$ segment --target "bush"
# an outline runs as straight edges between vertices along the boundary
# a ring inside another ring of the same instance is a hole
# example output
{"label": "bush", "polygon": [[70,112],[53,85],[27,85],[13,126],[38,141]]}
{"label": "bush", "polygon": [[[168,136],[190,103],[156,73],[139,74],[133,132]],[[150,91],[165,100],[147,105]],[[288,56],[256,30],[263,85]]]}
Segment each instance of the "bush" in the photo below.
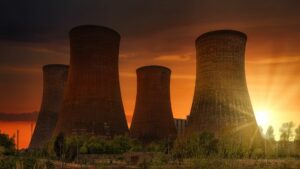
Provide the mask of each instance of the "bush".
{"label": "bush", "polygon": [[63,133],[59,133],[57,137],[55,139],[53,147],[55,153],[58,158],[61,159],[63,154],[64,154],[65,144],[65,137]]}
{"label": "bush", "polygon": [[7,134],[1,133],[0,134],[0,154],[9,155],[10,155],[14,154],[16,150],[15,148],[15,144],[14,139],[13,137],[9,137]]}
{"label": "bush", "polygon": [[138,168],[141,169],[149,169],[151,165],[150,162],[145,159],[143,161],[138,164]]}
{"label": "bush", "polygon": [[153,165],[160,166],[167,164],[169,161],[169,156],[163,153],[157,153],[153,155],[152,161]]}
{"label": "bush", "polygon": [[188,138],[185,138],[177,139],[175,143],[173,148],[172,153],[173,158],[180,160],[182,158],[198,157],[205,156],[205,157],[215,155],[218,153],[218,141],[214,136],[214,135],[210,133],[204,132],[205,133],[198,134]]}
{"label": "bush", "polygon": [[12,158],[1,158],[0,161],[0,169],[11,169],[15,168],[16,164],[16,160]]}
{"label": "bush", "polygon": [[23,166],[18,168],[27,169],[31,169],[36,168],[36,165],[38,165],[37,160],[33,158],[25,158],[17,161],[17,166],[19,163],[19,166]]}
{"label": "bush", "polygon": [[48,160],[46,161],[39,161],[34,158],[27,158],[9,157],[5,157],[0,159],[0,169],[55,169],[55,167],[54,163]]}
{"label": "bush", "polygon": [[45,162],[46,169],[55,169],[55,167],[54,163],[48,160]]}
{"label": "bush", "polygon": [[[126,152],[133,151],[142,151],[142,145],[140,142],[125,135],[116,136],[112,139],[107,139],[100,136],[71,136],[65,137],[61,132],[56,138],[49,142],[45,149],[48,154],[55,154],[57,158],[68,161],[73,161],[77,155],[82,154],[122,154]],[[52,146],[52,150],[48,148]]]}
{"label": "bush", "polygon": [[159,141],[149,143],[151,144],[146,145],[145,150],[149,152],[160,152],[168,154],[172,148],[174,143],[172,142],[174,141],[166,140],[161,140]]}

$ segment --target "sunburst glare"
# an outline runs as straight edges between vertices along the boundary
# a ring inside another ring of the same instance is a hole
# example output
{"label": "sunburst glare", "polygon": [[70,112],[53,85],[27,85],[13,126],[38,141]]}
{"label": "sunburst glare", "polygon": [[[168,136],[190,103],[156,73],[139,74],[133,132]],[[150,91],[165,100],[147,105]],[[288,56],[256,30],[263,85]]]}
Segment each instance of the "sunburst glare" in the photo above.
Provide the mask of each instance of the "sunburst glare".
{"label": "sunburst glare", "polygon": [[269,126],[267,125],[271,125],[269,123],[269,119],[268,115],[269,115],[268,111],[264,110],[260,110],[260,111],[255,112],[256,120],[259,126],[260,126],[264,129],[265,129]]}

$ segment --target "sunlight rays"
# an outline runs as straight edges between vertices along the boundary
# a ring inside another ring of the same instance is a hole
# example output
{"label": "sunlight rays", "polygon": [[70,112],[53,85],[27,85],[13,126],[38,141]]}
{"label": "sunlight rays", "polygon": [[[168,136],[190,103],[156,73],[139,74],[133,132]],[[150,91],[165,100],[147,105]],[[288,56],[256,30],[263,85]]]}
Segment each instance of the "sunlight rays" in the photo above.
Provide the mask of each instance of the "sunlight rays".
{"label": "sunlight rays", "polygon": [[251,100],[255,114],[258,125],[262,127],[265,132],[270,125],[274,126],[276,139],[278,139],[279,135],[279,129],[282,123],[289,121],[294,121],[297,125],[300,121],[296,118],[291,118],[292,116],[297,114],[297,110],[294,108],[297,103],[296,101],[300,95],[300,79],[298,74],[299,70],[299,64],[293,62],[289,63],[284,62],[282,63],[270,63],[260,64],[250,63],[252,68],[250,71],[251,76],[248,78],[250,79],[248,84],[249,88],[249,92],[251,96]]}

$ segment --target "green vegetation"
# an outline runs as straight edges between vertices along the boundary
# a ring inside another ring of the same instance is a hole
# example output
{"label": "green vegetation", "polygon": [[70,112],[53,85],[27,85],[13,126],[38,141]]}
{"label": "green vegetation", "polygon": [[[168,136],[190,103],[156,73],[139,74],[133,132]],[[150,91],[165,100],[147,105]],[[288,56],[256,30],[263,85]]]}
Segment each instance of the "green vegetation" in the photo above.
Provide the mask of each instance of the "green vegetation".
{"label": "green vegetation", "polygon": [[13,157],[9,156],[11,157],[4,157],[0,158],[0,169],[55,169],[55,167],[54,163],[48,160],[37,160],[36,158],[26,157]]}
{"label": "green vegetation", "polygon": [[283,123],[280,129],[280,133],[281,133],[280,137],[280,141],[288,142],[292,140],[294,135],[293,132],[294,123],[292,122],[286,122],[288,123]]}
{"label": "green vegetation", "polygon": [[174,141],[166,140],[144,144],[126,135],[109,138],[104,137],[87,135],[73,136],[66,136],[61,133],[52,139],[42,148],[38,150],[27,150],[19,151],[16,155],[15,148],[14,139],[4,134],[0,135],[1,154],[0,159],[0,169],[53,169],[58,167],[71,165],[76,168],[117,168],[121,167],[125,168],[148,169],[171,169],[175,168],[180,169],[243,169],[300,169],[300,135],[300,126],[294,128],[294,123],[289,122],[283,124],[280,130],[280,140],[276,142],[274,134],[274,128],[270,125],[265,134],[261,146],[246,147],[244,143],[240,140],[238,135],[225,138],[217,138],[211,133],[206,132],[187,137],[182,137],[178,138]]}
{"label": "green vegetation", "polygon": [[295,130],[295,141],[300,140],[300,124]]}
{"label": "green vegetation", "polygon": [[2,154],[7,155],[11,155],[15,153],[16,149],[15,148],[15,144],[14,139],[12,136],[11,138],[6,134],[0,133],[0,155]]}
{"label": "green vegetation", "polygon": [[61,160],[74,161],[78,155],[87,154],[122,154],[126,152],[130,152],[141,151],[142,147],[141,143],[134,139],[132,139],[127,136],[117,136],[112,139],[109,139],[97,136],[74,136],[66,137],[62,134],[59,134],[55,139],[53,144],[49,143],[46,148],[49,155],[53,154],[51,147],[53,147],[56,157]]}
{"label": "green vegetation", "polygon": [[218,140],[210,133],[203,133],[199,135],[195,135],[190,138],[183,138],[177,139],[174,145],[172,152],[174,158],[180,160],[183,158],[202,157],[214,155],[218,153]]}

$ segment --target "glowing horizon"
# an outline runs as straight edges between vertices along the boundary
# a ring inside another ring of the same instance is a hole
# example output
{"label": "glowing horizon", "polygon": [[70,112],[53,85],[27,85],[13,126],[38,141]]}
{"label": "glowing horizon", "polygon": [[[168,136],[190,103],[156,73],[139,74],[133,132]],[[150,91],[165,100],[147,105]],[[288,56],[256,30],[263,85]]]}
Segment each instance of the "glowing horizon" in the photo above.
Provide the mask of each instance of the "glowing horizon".
{"label": "glowing horizon", "polygon": [[[42,95],[42,66],[46,64],[69,64],[69,43],[68,34],[71,28],[83,24],[101,25],[112,28],[121,34],[119,58],[119,65],[121,92],[125,111],[127,115],[131,116],[134,110],[136,93],[136,69],[141,66],[156,64],[168,67],[172,70],[171,79],[171,103],[174,117],[185,118],[190,112],[194,93],[196,64],[195,55],[195,39],[202,34],[209,31],[223,29],[232,29],[247,33],[246,55],[245,62],[247,85],[254,111],[265,132],[268,125],[273,125],[276,138],[280,137],[278,131],[282,123],[292,121],[298,126],[300,122],[300,106],[299,102],[300,94],[300,50],[299,46],[300,34],[300,19],[299,0],[290,2],[275,0],[271,2],[254,0],[250,1],[214,1],[210,0],[194,1],[173,1],[169,3],[165,1],[119,1],[117,5],[115,1],[92,1],[60,1],[56,3],[52,1],[44,1],[40,3],[25,1],[17,4],[13,1],[4,1],[3,8],[2,22],[0,22],[0,95],[0,112],[9,113],[18,113],[39,111]],[[4,123],[0,121],[0,130],[12,134],[18,127],[25,138],[21,145],[25,147],[30,138],[30,124],[19,122]],[[19,10],[11,10],[12,7]]]}
{"label": "glowing horizon", "polygon": [[[282,123],[291,121],[295,122],[296,126],[299,125],[299,121],[294,121],[298,119],[288,117],[284,116],[283,112],[288,100],[292,98],[294,92],[298,90],[297,85],[295,84],[290,86],[290,90],[286,90],[285,94],[281,93],[276,93],[276,91],[284,90],[284,86],[287,82],[282,80],[290,81],[286,78],[273,74],[269,77],[276,80],[276,86],[259,85],[265,92],[263,93],[258,91],[251,82],[251,77],[247,76],[250,82],[248,82],[249,94],[250,94],[254,112],[257,120],[258,125],[260,125],[263,129],[264,134],[268,128],[271,124],[274,128],[274,132],[276,140],[280,139],[279,138],[279,129]],[[191,102],[192,102],[194,89],[194,83],[195,77],[192,75],[184,75],[177,74],[172,75],[171,86],[171,96],[173,112],[174,118],[185,118],[189,114]],[[24,133],[19,137],[23,137],[20,141],[20,147],[25,148],[29,144],[30,138],[30,125],[33,125],[29,122],[3,122],[0,127],[2,132],[8,133],[11,137],[19,128],[20,133]],[[122,95],[124,106],[126,111],[128,124],[130,124],[130,119],[134,108],[135,102],[135,90],[130,90],[132,93],[128,96],[128,88],[126,91],[123,84],[125,80],[132,79],[136,78],[134,73],[129,74],[120,72],[121,77]],[[180,90],[174,86],[176,81],[179,85],[181,81],[188,81],[189,83],[190,90],[183,89],[183,92],[189,93],[189,98],[185,103],[179,102],[181,101],[175,98],[181,95]],[[271,80],[269,79],[261,79],[265,82]],[[186,113],[178,113],[182,110]],[[267,93],[272,91],[275,93]],[[125,99],[130,97],[133,99]],[[133,89],[136,87],[133,84]],[[280,97],[275,97],[281,94]],[[133,81],[135,84],[135,80],[130,80]],[[281,85],[279,85],[278,87],[279,81]]]}

